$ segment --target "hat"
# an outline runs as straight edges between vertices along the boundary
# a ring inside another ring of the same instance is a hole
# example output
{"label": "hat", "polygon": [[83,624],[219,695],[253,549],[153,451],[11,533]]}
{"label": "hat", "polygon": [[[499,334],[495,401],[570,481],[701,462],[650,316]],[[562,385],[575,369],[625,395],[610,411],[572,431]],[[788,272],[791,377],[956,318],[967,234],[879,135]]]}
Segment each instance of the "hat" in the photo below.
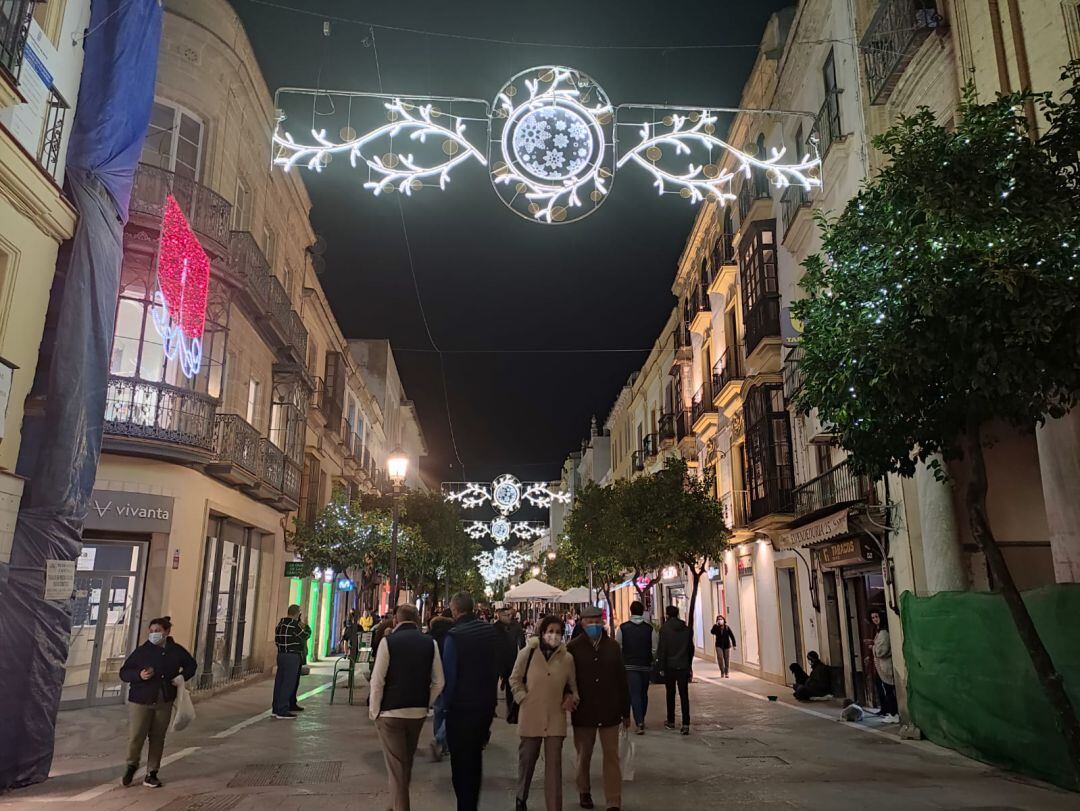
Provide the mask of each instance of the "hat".
{"label": "hat", "polygon": [[582,610],[580,615],[582,619],[591,618],[603,618],[603,613],[600,608],[593,606],[587,606]]}

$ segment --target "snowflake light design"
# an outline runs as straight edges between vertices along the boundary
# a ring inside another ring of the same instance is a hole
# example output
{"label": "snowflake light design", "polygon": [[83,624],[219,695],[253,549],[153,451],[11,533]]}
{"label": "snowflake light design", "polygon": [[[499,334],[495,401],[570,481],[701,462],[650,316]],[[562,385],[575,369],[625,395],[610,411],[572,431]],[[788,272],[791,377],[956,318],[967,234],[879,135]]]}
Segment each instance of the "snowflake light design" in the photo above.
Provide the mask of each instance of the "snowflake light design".
{"label": "snowflake light design", "polygon": [[485,583],[491,584],[507,579],[527,564],[528,558],[517,550],[511,551],[501,546],[490,552],[482,552],[474,558],[478,566],[479,572]]}
{"label": "snowflake light design", "polygon": [[503,544],[512,537],[524,540],[534,540],[547,534],[549,530],[548,526],[543,522],[535,521],[510,521],[503,517],[499,517],[489,522],[479,521],[463,522],[463,529],[469,537],[479,540],[485,537],[491,537],[497,544]]}
{"label": "snowflake light design", "polygon": [[532,482],[524,483],[511,474],[503,474],[488,485],[473,482],[465,483],[443,483],[444,499],[449,502],[458,503],[465,509],[474,509],[482,506],[490,501],[495,509],[504,516],[508,516],[520,509],[524,501],[535,507],[547,509],[553,503],[569,503],[570,495],[545,482]]}
{"label": "snowflake light design", "polygon": [[157,275],[158,288],[151,313],[155,329],[162,339],[163,354],[170,359],[179,358],[182,373],[189,378],[195,377],[201,368],[202,352],[202,340],[205,324],[211,262],[171,193],[165,201],[158,256]]}

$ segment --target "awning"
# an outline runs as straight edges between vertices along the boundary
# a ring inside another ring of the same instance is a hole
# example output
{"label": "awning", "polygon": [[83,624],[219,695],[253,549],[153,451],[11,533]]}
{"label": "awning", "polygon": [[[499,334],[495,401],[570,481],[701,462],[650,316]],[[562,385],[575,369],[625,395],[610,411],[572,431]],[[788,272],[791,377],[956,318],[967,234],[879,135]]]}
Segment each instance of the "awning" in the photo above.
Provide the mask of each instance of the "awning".
{"label": "awning", "polygon": [[790,549],[824,541],[849,534],[848,515],[848,508],[846,507],[829,515],[780,535],[778,539],[774,540],[774,544],[777,549]]}
{"label": "awning", "polygon": [[557,602],[570,604],[579,603],[588,603],[592,602],[589,588],[582,586],[572,588],[564,591],[554,599]]}
{"label": "awning", "polygon": [[557,598],[562,592],[562,590],[537,579],[531,579],[505,592],[504,599],[508,601],[541,600],[549,600]]}

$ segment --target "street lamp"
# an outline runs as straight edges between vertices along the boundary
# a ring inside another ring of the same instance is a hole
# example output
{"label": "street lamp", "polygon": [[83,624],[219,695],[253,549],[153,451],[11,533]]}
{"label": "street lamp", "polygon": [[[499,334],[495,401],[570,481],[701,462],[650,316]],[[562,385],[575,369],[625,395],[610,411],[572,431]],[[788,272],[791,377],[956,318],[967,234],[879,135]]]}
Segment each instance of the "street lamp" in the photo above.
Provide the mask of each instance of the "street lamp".
{"label": "street lamp", "polygon": [[555,550],[547,551],[547,559],[550,561],[554,561],[557,557],[557,553]]}
{"label": "street lamp", "polygon": [[531,574],[535,577],[539,576],[541,569],[539,565],[534,565],[531,569]]}
{"label": "street lamp", "polygon": [[408,469],[409,458],[399,446],[389,456],[387,460],[387,469],[392,488],[392,531],[390,565],[390,584],[391,590],[389,602],[391,611],[397,608],[398,590],[397,559],[399,511],[398,496],[404,484]]}

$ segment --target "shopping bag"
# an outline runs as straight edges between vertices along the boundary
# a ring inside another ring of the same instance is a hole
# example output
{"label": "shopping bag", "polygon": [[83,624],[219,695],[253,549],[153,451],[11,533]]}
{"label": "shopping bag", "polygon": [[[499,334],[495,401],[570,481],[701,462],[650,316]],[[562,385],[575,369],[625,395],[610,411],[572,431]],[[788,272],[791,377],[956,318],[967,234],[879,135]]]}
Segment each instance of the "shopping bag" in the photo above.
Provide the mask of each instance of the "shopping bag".
{"label": "shopping bag", "polygon": [[632,781],[634,778],[634,756],[635,746],[632,740],[629,728],[624,725],[620,726],[619,741],[619,758],[622,777],[622,781]]}
{"label": "shopping bag", "polygon": [[173,714],[171,724],[171,731],[180,731],[187,727],[196,717],[194,706],[182,676],[177,676],[172,682],[177,688],[177,696],[173,703]]}

